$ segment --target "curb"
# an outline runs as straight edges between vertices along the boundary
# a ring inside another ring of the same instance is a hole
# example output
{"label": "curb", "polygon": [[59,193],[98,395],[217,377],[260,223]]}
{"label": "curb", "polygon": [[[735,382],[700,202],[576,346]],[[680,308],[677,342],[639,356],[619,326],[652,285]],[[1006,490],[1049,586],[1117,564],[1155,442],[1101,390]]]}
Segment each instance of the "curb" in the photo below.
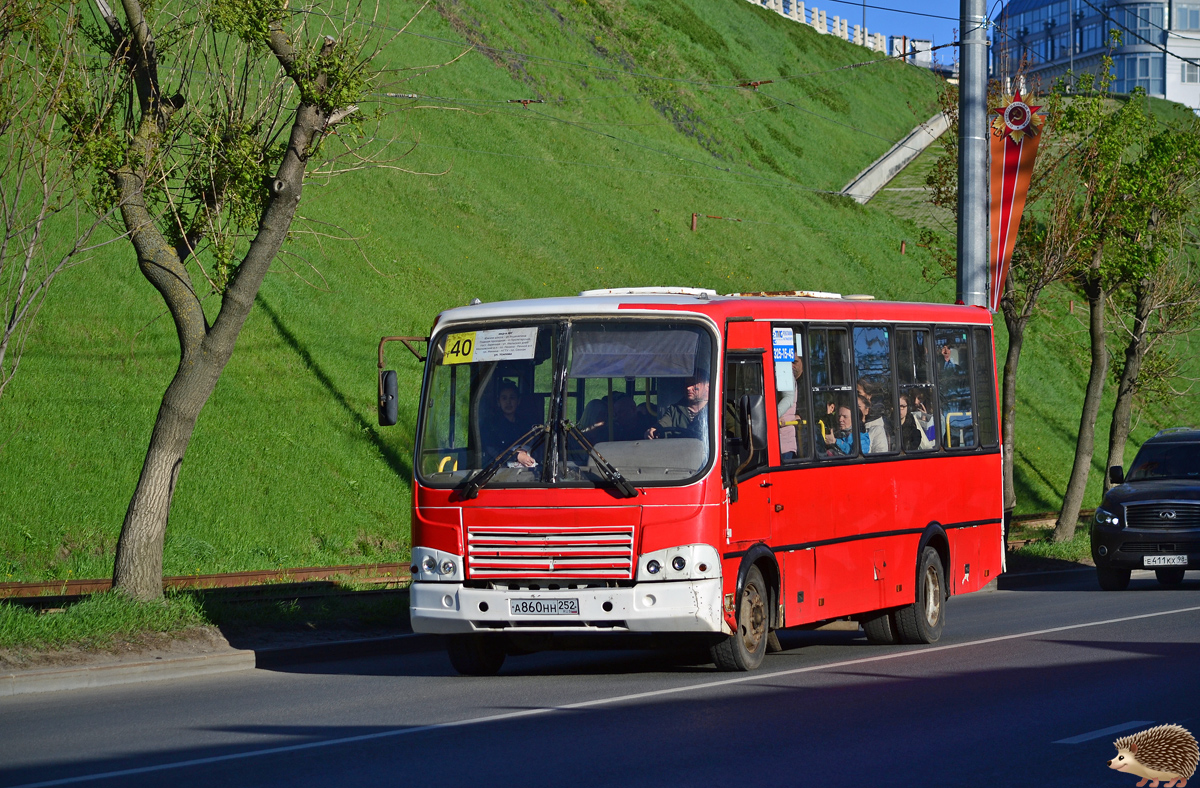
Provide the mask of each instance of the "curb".
{"label": "curb", "polygon": [[253,650],[249,649],[233,649],[215,654],[100,665],[18,671],[0,675],[0,698],[28,694],[53,692],[203,676],[254,669],[277,669],[301,664],[376,656],[423,653],[441,649],[440,637],[407,633],[401,635]]}

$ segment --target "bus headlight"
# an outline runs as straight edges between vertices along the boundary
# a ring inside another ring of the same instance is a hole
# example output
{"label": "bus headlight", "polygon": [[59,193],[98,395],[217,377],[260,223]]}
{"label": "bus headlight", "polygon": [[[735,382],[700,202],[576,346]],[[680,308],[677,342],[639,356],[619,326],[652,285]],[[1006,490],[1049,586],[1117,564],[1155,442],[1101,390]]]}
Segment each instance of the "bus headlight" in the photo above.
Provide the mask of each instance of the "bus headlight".
{"label": "bus headlight", "polygon": [[719,555],[714,547],[704,544],[696,544],[674,547],[646,553],[639,558],[636,579],[640,581],[690,580],[721,577],[721,565]]}
{"label": "bus headlight", "polygon": [[413,582],[445,582],[462,581],[464,577],[462,566],[462,557],[448,552],[426,547],[413,546],[411,566],[417,570],[413,572],[412,578]]}

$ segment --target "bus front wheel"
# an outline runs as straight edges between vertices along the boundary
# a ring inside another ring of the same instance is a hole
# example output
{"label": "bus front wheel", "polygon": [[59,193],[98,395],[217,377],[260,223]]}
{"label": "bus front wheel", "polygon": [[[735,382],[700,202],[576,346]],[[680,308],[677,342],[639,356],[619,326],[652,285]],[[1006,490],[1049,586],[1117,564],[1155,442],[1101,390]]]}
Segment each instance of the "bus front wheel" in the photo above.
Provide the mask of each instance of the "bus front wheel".
{"label": "bus front wheel", "polygon": [[504,663],[507,653],[506,645],[501,637],[494,635],[465,634],[447,636],[447,651],[452,665],[459,674],[470,676],[493,676],[497,674]]}
{"label": "bus front wheel", "polygon": [[710,648],[710,655],[717,668],[724,671],[748,671],[756,669],[761,665],[769,644],[769,616],[767,604],[770,595],[758,566],[752,566],[748,571],[739,596],[736,612],[737,628],[733,634]]}
{"label": "bus front wheel", "polygon": [[900,636],[905,643],[934,643],[940,638],[945,619],[944,571],[940,556],[933,547],[925,547],[918,562],[917,573],[916,597],[913,603],[896,611],[895,617]]}

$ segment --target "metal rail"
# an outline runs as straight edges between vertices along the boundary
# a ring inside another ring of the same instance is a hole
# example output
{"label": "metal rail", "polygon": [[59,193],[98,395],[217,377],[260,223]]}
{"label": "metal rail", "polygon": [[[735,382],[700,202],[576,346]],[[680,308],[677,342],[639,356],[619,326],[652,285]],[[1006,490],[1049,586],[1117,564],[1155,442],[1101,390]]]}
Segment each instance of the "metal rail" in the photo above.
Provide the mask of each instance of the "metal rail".
{"label": "metal rail", "polygon": [[[405,583],[410,580],[409,565],[399,563],[382,563],[377,564],[266,570],[171,577],[164,578],[162,587],[176,589],[228,588],[346,578],[362,582]],[[111,579],[88,579],[0,583],[0,599],[45,596],[75,596],[110,590],[112,585]]]}

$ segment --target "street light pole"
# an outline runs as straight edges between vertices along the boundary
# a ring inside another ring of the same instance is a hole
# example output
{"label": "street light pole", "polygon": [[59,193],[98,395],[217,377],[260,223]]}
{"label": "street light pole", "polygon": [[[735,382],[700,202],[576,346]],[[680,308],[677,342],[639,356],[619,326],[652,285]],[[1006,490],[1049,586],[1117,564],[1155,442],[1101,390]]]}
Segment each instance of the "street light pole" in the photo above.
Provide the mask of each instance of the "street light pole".
{"label": "street light pole", "polygon": [[987,78],[987,55],[986,0],[960,0],[960,44],[958,204],[956,300],[961,304],[987,306],[988,256],[988,143],[986,116]]}

